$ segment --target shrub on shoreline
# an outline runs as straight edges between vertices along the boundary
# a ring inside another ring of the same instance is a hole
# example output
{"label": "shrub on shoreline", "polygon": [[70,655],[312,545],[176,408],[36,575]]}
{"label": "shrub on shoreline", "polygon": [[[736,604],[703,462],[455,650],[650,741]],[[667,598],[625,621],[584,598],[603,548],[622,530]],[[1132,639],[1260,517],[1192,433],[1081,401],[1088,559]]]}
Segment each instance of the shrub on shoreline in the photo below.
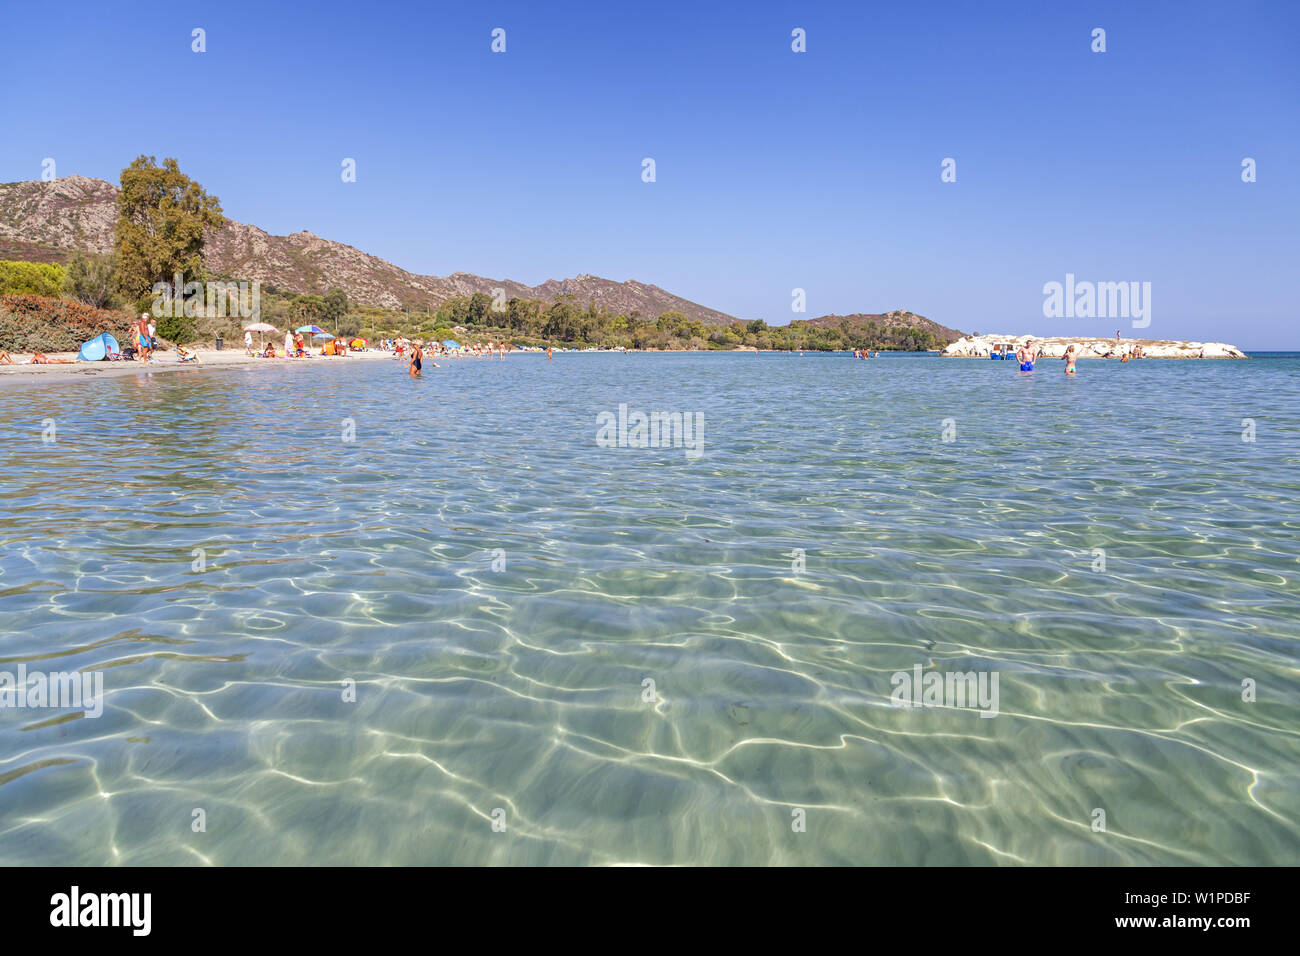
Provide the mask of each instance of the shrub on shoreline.
{"label": "shrub on shoreline", "polygon": [[128,344],[131,317],[127,312],[98,309],[76,301],[45,296],[19,294],[15,295],[0,295],[0,348],[13,352],[65,352],[78,350],[84,342],[103,332],[111,333],[124,347]]}

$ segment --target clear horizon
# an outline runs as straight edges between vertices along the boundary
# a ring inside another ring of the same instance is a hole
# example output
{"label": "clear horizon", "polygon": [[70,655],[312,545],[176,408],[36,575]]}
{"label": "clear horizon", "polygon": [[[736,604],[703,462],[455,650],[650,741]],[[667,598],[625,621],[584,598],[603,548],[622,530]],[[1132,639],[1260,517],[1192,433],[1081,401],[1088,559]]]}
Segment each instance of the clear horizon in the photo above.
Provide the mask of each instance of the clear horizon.
{"label": "clear horizon", "polygon": [[[618,10],[580,4],[495,4],[475,12],[398,3],[316,5],[308,15],[247,4],[118,7],[72,2],[51,30],[47,15],[29,6],[10,10],[0,63],[13,102],[0,151],[0,181],[39,179],[47,156],[58,173],[112,180],[136,155],[172,156],[237,219],[281,236],[305,229],[425,275],[461,271],[535,284],[585,273],[641,281],[734,316],[783,324],[793,318],[905,309],[965,331],[1226,341],[1251,351],[1300,349],[1287,277],[1294,271],[1299,190],[1286,166],[1300,145],[1293,116],[1300,87],[1299,10],[1294,4],[1090,4],[1061,11],[1018,2],[978,10],[947,2],[918,9],[840,10],[831,5],[727,4],[706,10],[676,3]],[[1128,319],[1045,318],[1043,287],[1070,274],[1082,281],[1151,283],[1151,325],[1134,329]],[[807,312],[791,312],[792,289],[805,289]],[[792,29],[806,30],[807,53],[792,52]],[[506,52],[492,53],[493,28],[505,29]],[[956,182],[940,181],[944,159],[956,160]],[[356,160],[356,182],[342,182],[341,162]],[[192,52],[193,28],[205,30],[206,52]],[[1094,28],[1105,29],[1106,52],[1092,52]],[[1254,159],[1258,181],[1242,182],[1244,159]],[[645,157],[655,159],[655,182],[642,181]]]}

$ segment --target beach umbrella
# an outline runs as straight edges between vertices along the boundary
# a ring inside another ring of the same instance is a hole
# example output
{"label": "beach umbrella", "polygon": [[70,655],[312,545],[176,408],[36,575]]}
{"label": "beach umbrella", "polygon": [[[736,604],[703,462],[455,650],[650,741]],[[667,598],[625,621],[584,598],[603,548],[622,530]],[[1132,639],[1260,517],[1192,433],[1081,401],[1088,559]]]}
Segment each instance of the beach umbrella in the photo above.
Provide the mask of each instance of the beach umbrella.
{"label": "beach umbrella", "polygon": [[317,336],[324,334],[324,330],[313,324],[311,325],[305,325],[294,330],[296,333],[306,333],[310,332],[313,336]]}
{"label": "beach umbrella", "polygon": [[442,345],[449,350],[460,349],[460,344],[454,340],[443,340]]}
{"label": "beach umbrella", "polygon": [[243,327],[245,331],[255,331],[259,333],[259,351],[261,351],[263,333],[278,333],[279,330],[274,326],[268,323],[262,322],[257,322]]}

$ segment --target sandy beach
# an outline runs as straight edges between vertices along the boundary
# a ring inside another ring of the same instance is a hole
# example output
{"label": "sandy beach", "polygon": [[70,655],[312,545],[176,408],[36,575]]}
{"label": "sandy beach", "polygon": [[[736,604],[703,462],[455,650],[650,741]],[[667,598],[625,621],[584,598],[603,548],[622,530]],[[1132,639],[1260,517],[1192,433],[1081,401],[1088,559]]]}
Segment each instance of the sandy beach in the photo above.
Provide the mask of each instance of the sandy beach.
{"label": "sandy beach", "polygon": [[71,364],[26,365],[29,356],[15,357],[16,365],[0,365],[0,382],[23,382],[50,379],[74,380],[156,373],[185,373],[216,369],[244,369],[282,367],[290,365],[340,365],[360,361],[398,361],[394,353],[378,350],[351,352],[343,357],[315,355],[291,359],[251,357],[242,350],[218,349],[194,349],[198,361],[181,362],[175,351],[158,352],[152,362],[132,361],[108,361],[88,362],[76,361],[76,352],[51,353],[50,358],[71,360]]}

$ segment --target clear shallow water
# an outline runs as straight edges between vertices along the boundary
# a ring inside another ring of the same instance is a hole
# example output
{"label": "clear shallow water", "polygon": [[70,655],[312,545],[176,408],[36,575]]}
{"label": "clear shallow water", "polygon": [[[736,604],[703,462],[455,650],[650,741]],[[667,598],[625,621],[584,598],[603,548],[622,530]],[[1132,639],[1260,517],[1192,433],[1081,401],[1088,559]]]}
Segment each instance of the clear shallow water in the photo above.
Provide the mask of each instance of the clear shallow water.
{"label": "clear shallow water", "polygon": [[[102,718],[38,709],[0,711],[0,864],[678,863],[1063,864],[1294,863],[1300,855],[1299,625],[1300,360],[1083,362],[1073,381],[1052,361],[1031,377],[989,361],[726,354],[529,356],[455,363],[410,382],[397,364],[164,374],[88,382],[0,386],[0,670],[102,670],[107,697]],[[596,414],[620,405],[705,414],[704,451],[597,447]],[[1001,713],[989,720],[968,709],[891,707],[891,674],[925,670],[997,672]],[[1257,681],[1258,701],[1242,702],[1242,679]],[[57,442],[41,443],[44,418],[56,420]],[[1242,442],[1242,418],[1256,420],[1256,442]],[[1106,810],[1107,832],[1092,832],[1093,808]],[[342,418],[355,420],[355,442],[340,441]],[[792,832],[792,810],[805,810],[807,832]],[[956,441],[941,442],[944,418],[955,419]],[[193,809],[205,810],[207,832],[192,831]],[[805,549],[806,571],[792,570],[792,549]],[[356,703],[341,699],[346,679],[357,681]],[[660,699],[642,701],[646,677]]]}

